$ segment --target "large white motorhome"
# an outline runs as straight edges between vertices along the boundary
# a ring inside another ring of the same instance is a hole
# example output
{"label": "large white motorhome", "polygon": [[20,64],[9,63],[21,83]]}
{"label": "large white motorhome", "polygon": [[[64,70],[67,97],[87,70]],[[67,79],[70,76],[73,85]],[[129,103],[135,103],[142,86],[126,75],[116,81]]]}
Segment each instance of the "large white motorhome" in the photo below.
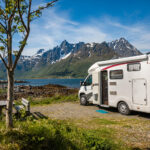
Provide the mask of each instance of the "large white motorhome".
{"label": "large white motorhome", "polygon": [[105,107],[116,107],[120,113],[125,115],[129,114],[131,110],[143,112],[150,113],[150,55],[144,55],[136,56],[132,57],[116,59],[112,60],[104,61],[97,62],[90,67],[88,71],[88,75],[84,82],[81,82],[81,86],[79,92],[79,96],[81,105],[86,105],[89,103],[91,103]]}

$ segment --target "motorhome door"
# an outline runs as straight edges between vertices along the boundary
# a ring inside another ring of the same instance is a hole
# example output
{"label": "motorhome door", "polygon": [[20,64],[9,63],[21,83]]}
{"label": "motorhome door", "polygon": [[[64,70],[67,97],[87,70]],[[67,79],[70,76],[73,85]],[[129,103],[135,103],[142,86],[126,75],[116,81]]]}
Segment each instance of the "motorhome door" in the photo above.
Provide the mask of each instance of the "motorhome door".
{"label": "motorhome door", "polygon": [[101,71],[101,99],[102,105],[108,105],[108,72],[106,71]]}
{"label": "motorhome door", "polygon": [[94,72],[92,75],[92,81],[93,79],[92,83],[94,84],[92,84],[93,88],[93,104],[101,105],[100,104],[100,73],[98,72]]}
{"label": "motorhome door", "polygon": [[132,89],[133,99],[133,103],[139,105],[146,105],[147,103],[147,91],[146,93],[147,89],[147,83],[145,79],[133,79],[132,82]]}

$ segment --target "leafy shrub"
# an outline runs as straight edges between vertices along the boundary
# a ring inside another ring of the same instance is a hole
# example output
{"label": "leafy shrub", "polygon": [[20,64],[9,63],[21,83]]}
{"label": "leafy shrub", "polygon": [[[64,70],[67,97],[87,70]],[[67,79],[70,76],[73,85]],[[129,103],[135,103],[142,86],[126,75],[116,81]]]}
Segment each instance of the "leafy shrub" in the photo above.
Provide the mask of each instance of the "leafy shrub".
{"label": "leafy shrub", "polygon": [[112,139],[105,138],[100,136],[100,131],[92,130],[86,130],[78,128],[77,128],[73,125],[67,122],[63,121],[45,120],[46,119],[40,120],[35,120],[29,121],[27,118],[27,121],[21,122],[16,122],[15,124],[15,128],[12,130],[0,130],[0,142],[5,149],[32,150],[113,150],[120,149],[120,147],[112,141]]}

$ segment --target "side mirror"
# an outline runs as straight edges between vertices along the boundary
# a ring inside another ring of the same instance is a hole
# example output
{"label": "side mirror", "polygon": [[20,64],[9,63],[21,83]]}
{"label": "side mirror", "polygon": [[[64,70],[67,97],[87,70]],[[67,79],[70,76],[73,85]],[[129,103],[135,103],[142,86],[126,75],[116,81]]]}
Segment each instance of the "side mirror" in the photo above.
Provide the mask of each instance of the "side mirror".
{"label": "side mirror", "polygon": [[86,86],[86,82],[82,81],[80,82],[80,86]]}
{"label": "side mirror", "polygon": [[80,81],[80,86],[84,85],[83,84],[83,81]]}

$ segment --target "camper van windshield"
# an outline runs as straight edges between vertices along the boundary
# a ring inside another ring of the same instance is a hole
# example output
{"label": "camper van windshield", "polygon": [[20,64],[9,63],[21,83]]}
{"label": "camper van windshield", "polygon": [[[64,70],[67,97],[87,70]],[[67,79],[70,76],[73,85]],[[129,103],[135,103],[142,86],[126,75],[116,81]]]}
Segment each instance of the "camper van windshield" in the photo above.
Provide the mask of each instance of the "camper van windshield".
{"label": "camper van windshield", "polygon": [[87,81],[85,81],[87,86],[92,84],[92,75],[91,75],[85,80]]}

